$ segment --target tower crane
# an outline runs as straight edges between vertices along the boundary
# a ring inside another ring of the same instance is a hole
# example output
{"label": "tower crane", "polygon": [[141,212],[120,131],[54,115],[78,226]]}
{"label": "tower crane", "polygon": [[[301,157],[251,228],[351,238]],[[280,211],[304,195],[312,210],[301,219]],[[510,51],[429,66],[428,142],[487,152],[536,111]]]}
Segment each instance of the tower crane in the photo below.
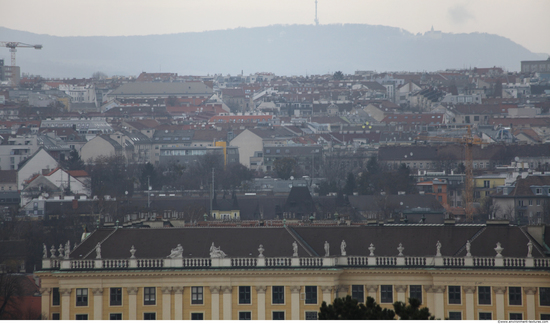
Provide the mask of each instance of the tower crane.
{"label": "tower crane", "polygon": [[465,183],[465,191],[464,202],[467,221],[472,222],[474,210],[473,207],[473,193],[474,189],[473,176],[473,160],[472,149],[473,145],[481,145],[483,141],[479,138],[473,137],[470,126],[468,124],[467,130],[467,134],[460,138],[451,138],[436,136],[419,136],[415,139],[419,140],[436,141],[458,143],[464,145],[465,151],[465,170],[466,174]]}
{"label": "tower crane", "polygon": [[42,49],[42,45],[38,44],[34,45],[18,42],[6,42],[0,41],[0,47],[6,47],[10,49],[11,55],[11,66],[16,66],[16,52],[18,47],[23,48],[33,48],[38,49],[36,50]]}

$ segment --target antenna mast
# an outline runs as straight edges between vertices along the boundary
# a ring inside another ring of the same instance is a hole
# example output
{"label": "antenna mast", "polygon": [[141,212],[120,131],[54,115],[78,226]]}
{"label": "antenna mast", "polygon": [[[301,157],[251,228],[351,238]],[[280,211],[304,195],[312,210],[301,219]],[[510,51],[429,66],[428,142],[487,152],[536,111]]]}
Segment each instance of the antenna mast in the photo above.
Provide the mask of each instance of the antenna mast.
{"label": "antenna mast", "polygon": [[315,0],[315,19],[314,21],[316,26],[317,24],[318,26],[319,22],[317,15],[317,2],[319,1]]}

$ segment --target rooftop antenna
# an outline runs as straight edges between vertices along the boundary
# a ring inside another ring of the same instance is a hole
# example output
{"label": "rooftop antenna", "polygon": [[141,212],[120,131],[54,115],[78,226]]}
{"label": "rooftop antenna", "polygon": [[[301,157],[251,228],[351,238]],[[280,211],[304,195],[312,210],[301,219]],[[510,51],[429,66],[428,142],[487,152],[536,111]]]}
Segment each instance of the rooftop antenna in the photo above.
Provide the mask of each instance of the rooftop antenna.
{"label": "rooftop antenna", "polygon": [[319,1],[315,0],[315,19],[314,21],[316,26],[317,24],[318,26],[319,22],[317,15],[317,2]]}

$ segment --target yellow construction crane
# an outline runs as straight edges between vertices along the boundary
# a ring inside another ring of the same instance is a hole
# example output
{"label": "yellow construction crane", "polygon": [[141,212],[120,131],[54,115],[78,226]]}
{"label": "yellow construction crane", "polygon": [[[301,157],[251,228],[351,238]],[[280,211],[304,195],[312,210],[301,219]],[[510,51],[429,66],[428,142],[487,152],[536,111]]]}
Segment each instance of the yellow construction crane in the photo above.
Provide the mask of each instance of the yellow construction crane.
{"label": "yellow construction crane", "polygon": [[474,210],[473,207],[473,195],[474,191],[473,174],[473,164],[472,145],[481,145],[482,143],[480,138],[473,137],[469,124],[467,127],[467,134],[460,138],[453,138],[434,136],[419,136],[415,139],[420,140],[435,141],[459,143],[465,146],[465,170],[466,174],[465,185],[465,194],[463,197],[467,221],[472,222]]}
{"label": "yellow construction crane", "polygon": [[16,66],[16,52],[18,47],[21,48],[29,48],[42,49],[42,45],[36,44],[38,45],[24,44],[26,43],[16,42],[6,42],[0,41],[0,47],[6,47],[10,49],[11,55],[11,66]]}

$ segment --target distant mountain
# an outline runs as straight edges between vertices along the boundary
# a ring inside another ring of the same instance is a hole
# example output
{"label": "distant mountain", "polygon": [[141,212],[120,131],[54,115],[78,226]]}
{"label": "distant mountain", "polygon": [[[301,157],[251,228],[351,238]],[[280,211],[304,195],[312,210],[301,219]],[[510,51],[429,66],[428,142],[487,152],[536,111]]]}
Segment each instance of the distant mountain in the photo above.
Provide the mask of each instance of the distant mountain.
{"label": "distant mountain", "polygon": [[[37,74],[47,77],[90,77],[95,71],[101,71],[109,75],[137,75],[141,72],[173,72],[181,75],[232,74],[262,72],[273,72],[280,75],[322,74],[339,70],[349,74],[357,70],[393,71],[432,71],[453,68],[484,67],[500,66],[510,71],[518,71],[522,60],[547,59],[547,55],[534,53],[504,37],[485,33],[455,34],[431,32],[415,35],[399,28],[357,24],[339,25],[280,25],[263,27],[161,35],[104,37],[61,37],[24,32],[0,27],[0,40],[44,45],[42,50],[20,48],[17,53],[17,63],[25,73]],[[0,48],[0,58],[4,57],[9,65],[10,54],[7,48]]]}

